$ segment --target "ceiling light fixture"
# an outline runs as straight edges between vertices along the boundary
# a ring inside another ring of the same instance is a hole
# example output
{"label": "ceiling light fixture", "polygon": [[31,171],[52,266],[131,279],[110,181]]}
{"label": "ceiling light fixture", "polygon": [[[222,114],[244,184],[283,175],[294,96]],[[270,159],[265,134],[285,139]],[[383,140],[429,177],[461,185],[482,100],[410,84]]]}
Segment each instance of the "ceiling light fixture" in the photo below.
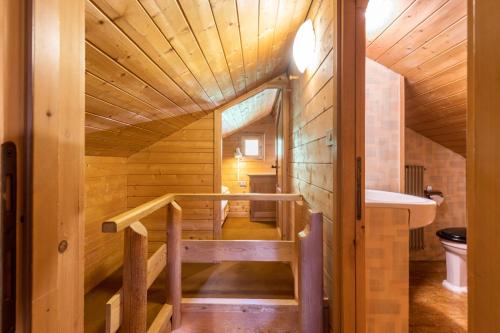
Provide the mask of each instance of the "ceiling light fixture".
{"label": "ceiling light fixture", "polygon": [[383,27],[388,21],[393,13],[394,9],[394,0],[370,0],[367,7],[365,14],[366,22],[366,28],[367,32],[371,32]]}
{"label": "ceiling light fixture", "polygon": [[309,18],[301,25],[295,37],[293,45],[293,57],[296,65],[301,74],[303,73],[311,63],[313,59],[314,55],[315,47],[315,35],[313,26],[312,22]]}

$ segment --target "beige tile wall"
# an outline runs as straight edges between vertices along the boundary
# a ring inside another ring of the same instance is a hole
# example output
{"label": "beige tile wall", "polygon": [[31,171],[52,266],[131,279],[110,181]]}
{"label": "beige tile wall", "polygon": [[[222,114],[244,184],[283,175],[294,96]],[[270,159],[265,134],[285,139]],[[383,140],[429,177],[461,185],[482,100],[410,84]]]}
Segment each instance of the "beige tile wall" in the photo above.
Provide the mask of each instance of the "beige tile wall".
{"label": "beige tile wall", "polygon": [[366,188],[373,189],[400,192],[404,189],[402,181],[404,174],[403,156],[402,149],[404,145],[403,137],[404,131],[403,119],[404,111],[401,104],[402,97],[402,76],[379,64],[366,58],[366,91],[365,96],[366,100],[365,117],[365,150]]}
{"label": "beige tile wall", "polygon": [[411,260],[444,260],[444,251],[435,233],[440,229],[449,227],[462,226],[466,226],[466,161],[464,157],[427,138],[408,128],[407,127],[405,138],[405,154],[406,164],[417,165],[423,165],[426,169],[424,173],[424,186],[430,185],[436,190],[443,191],[445,198],[444,203],[438,207],[436,220],[424,229],[424,250],[412,251],[410,255]]}

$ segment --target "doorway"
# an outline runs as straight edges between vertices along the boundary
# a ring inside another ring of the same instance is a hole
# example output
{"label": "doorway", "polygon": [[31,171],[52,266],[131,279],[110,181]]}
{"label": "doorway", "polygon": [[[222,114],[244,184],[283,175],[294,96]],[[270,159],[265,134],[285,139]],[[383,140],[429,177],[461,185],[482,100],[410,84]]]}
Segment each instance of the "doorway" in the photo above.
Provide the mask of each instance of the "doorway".
{"label": "doorway", "polygon": [[[284,89],[270,87],[249,95],[238,103],[221,110],[221,140],[222,144],[221,181],[221,193],[286,193],[287,187],[286,175],[287,151],[286,145],[288,141],[284,134],[286,129],[284,121],[288,116],[288,106],[284,102],[283,93]],[[283,218],[286,213],[284,205],[280,203],[261,201],[221,201],[221,225],[223,238],[238,239],[247,239],[246,231],[251,229],[256,232],[253,239],[288,239],[290,228],[283,223]]]}

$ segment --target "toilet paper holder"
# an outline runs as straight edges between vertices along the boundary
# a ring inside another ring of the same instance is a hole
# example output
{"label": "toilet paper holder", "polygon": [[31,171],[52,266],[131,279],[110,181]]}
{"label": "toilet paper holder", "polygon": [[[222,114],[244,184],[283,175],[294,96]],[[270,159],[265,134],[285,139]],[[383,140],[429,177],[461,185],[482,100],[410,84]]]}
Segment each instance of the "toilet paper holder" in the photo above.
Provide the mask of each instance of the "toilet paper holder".
{"label": "toilet paper holder", "polygon": [[430,200],[431,196],[436,196],[436,195],[441,197],[444,198],[444,196],[442,192],[441,191],[433,190],[432,186],[428,185],[425,189],[424,191],[424,195],[428,198],[429,198]]}

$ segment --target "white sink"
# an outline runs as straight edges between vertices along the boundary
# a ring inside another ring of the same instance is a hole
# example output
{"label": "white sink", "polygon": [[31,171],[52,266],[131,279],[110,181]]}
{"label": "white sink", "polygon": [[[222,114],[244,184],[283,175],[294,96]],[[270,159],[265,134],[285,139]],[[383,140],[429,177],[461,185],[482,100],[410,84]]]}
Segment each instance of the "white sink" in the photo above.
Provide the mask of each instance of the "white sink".
{"label": "white sink", "polygon": [[409,228],[414,229],[426,226],[430,224],[434,221],[436,214],[436,202],[432,200],[420,197],[399,193],[375,190],[366,189],[365,194],[365,201],[366,207],[399,208],[405,208],[409,210],[410,214]]}

